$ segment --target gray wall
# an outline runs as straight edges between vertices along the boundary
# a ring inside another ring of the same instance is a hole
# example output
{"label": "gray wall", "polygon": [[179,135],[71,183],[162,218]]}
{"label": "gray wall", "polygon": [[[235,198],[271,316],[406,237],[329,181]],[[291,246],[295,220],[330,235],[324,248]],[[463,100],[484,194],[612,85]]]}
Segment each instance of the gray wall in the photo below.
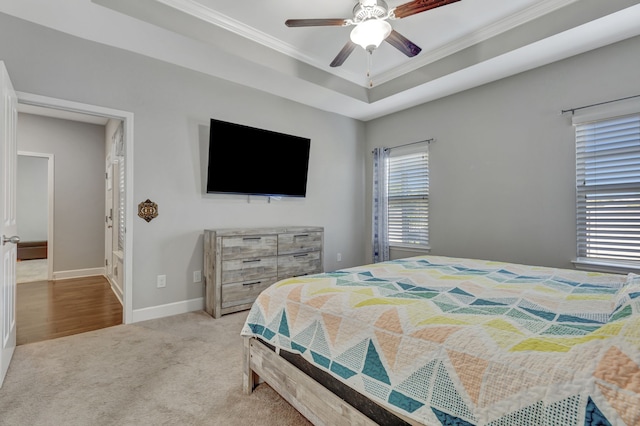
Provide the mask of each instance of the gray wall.
{"label": "gray wall", "polygon": [[[159,216],[149,223],[135,216],[133,227],[133,308],[138,309],[203,297],[203,284],[192,283],[193,270],[203,270],[203,230],[207,228],[312,225],[325,227],[325,270],[361,264],[365,258],[363,245],[365,208],[364,201],[364,123],[304,106],[278,97],[134,54],[75,38],[0,13],[0,59],[5,61],[15,89],[19,91],[128,111],[134,113],[134,204],[150,199],[158,204]],[[250,204],[243,196],[217,196],[204,194],[203,183],[206,166],[209,121],[211,117],[257,127],[311,138],[311,148],[307,197],[299,200],[285,199],[268,203],[263,197],[252,197]],[[167,288],[156,289],[157,274],[166,274]],[[335,261],[338,252],[342,253],[342,262]]]}
{"label": "gray wall", "polygon": [[23,155],[19,155],[17,166],[17,202],[16,200],[18,223],[18,234],[23,242],[40,241],[48,241],[48,158]]}
{"label": "gray wall", "polygon": [[105,203],[104,174],[105,157],[104,152],[104,126],[21,113],[18,118],[18,150],[54,154],[54,217],[53,268],[55,272],[104,267],[104,207]]}
{"label": "gray wall", "polygon": [[[432,254],[486,259],[558,267],[572,267],[571,260],[575,258],[575,150],[574,133],[569,114],[561,115],[561,110],[640,94],[640,37],[625,41],[429,103],[367,123],[367,176],[371,175],[371,149],[377,146],[392,146],[433,137],[437,139],[430,147],[430,230]],[[368,178],[366,194],[370,194],[371,182]],[[369,252],[370,242],[368,237],[365,244]]]}

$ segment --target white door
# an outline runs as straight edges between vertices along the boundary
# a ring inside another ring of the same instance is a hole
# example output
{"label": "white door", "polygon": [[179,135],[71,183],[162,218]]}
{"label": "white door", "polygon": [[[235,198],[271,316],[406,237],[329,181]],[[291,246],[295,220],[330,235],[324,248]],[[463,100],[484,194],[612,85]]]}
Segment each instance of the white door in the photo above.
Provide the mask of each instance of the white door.
{"label": "white door", "polygon": [[17,243],[19,239],[16,235],[17,231],[16,212],[16,186],[17,142],[16,133],[17,117],[17,97],[10,81],[4,62],[0,60],[0,198],[0,234],[1,238],[0,247],[0,373],[0,387],[3,382],[16,346],[16,277]]}

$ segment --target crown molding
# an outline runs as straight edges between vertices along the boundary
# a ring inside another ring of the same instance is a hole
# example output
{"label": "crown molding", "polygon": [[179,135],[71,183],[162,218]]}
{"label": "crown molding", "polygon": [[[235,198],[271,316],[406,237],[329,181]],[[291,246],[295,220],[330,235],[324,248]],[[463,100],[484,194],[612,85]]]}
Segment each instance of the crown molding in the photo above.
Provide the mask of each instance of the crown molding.
{"label": "crown molding", "polygon": [[[429,52],[424,52],[420,55],[391,70],[377,74],[375,79],[377,85],[396,79],[407,73],[415,70],[498,35],[544,15],[580,0],[541,0],[518,12],[497,21],[481,29],[468,34]],[[154,0],[160,3],[212,24],[315,67],[325,69],[326,65],[298,50],[291,45],[203,5],[195,0]],[[360,86],[368,88],[368,79],[364,79],[362,75],[334,68],[333,73]]]}
{"label": "crown molding", "polygon": [[287,55],[301,58],[306,62],[313,62],[312,58],[297,51],[293,46],[241,22],[218,12],[201,4],[194,0],[154,0],[157,2],[165,5],[231,32]]}
{"label": "crown molding", "polygon": [[440,47],[428,52],[424,52],[413,60],[406,62],[399,66],[378,75],[377,78],[379,84],[390,81],[403,75],[437,61],[510,30],[580,0],[542,0],[514,14],[510,15],[480,29],[457,39]]}
{"label": "crown molding", "polygon": [[[158,3],[165,5],[226,30],[279,52],[312,66],[321,69],[326,69],[326,64],[315,59],[297,49],[293,46],[230,17],[203,5],[195,0],[154,0]],[[365,87],[365,83],[360,74],[349,72],[342,69],[334,69],[333,73],[340,77],[359,85]]]}

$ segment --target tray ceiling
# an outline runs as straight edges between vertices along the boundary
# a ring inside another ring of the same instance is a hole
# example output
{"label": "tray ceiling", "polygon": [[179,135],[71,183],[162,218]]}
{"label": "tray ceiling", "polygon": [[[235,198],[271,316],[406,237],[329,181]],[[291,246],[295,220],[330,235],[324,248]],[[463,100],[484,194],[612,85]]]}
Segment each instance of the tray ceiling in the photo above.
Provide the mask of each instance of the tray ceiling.
{"label": "tray ceiling", "polygon": [[[133,51],[233,81],[322,109],[366,121],[640,34],[640,0],[464,0],[401,19],[389,21],[395,30],[422,48],[421,53],[411,59],[385,42],[371,54],[370,66],[365,51],[358,46],[341,67],[331,68],[329,64],[348,40],[352,27],[314,27],[290,28],[284,25],[285,19],[328,18],[351,18],[355,0],[300,1],[296,0],[62,0],[66,7],[46,0],[22,0],[18,2],[1,2],[0,11],[81,37]],[[390,8],[404,4],[404,0],[386,0]],[[371,71],[372,88],[366,74],[369,66]]]}

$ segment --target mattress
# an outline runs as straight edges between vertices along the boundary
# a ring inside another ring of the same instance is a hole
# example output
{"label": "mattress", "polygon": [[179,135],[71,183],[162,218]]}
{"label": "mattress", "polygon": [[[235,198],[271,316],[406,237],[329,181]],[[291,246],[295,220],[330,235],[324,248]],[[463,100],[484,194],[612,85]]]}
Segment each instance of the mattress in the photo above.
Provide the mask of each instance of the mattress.
{"label": "mattress", "polygon": [[241,334],[260,338],[271,345],[296,354],[359,393],[386,408],[425,425],[640,425],[640,276],[598,273],[477,260],[431,256],[420,256],[279,281],[261,293],[251,309]]}

